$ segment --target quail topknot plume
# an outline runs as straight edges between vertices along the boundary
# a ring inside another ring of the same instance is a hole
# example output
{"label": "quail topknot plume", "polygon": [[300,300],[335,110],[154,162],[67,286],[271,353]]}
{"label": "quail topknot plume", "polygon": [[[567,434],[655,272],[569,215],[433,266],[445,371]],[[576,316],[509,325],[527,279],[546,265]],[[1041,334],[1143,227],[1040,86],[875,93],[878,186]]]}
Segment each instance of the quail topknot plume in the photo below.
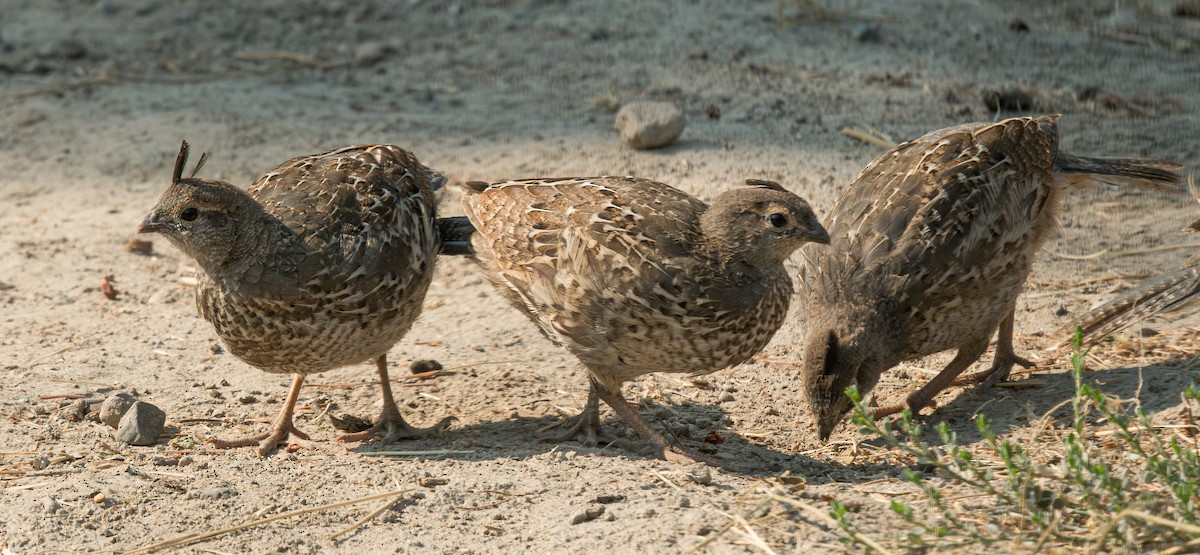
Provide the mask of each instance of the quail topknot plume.
{"label": "quail topknot plume", "polygon": [[710,206],[666,184],[630,177],[595,177],[511,181],[493,184],[473,182],[466,185],[463,206],[476,231],[470,240],[476,259],[500,293],[536,323],[548,338],[575,354],[588,370],[590,390],[584,412],[564,423],[564,431],[550,440],[582,439],[585,444],[595,445],[600,432],[598,399],[603,399],[625,422],[670,460],[704,460],[703,456],[668,443],[621,395],[621,383],[650,372],[708,373],[743,362],[764,347],[783,322],[794,290],[783,263],[804,242],[828,243],[828,236],[805,201],[772,182],[756,181],[719,195]]}
{"label": "quail topknot plume", "polygon": [[[1170,189],[1179,180],[1178,165],[1154,160],[1084,158],[1070,155],[1058,149],[1057,116],[1013,118],[993,124],[969,124],[939,130],[898,146],[876,158],[841,195],[826,222],[834,242],[826,249],[805,249],[804,279],[809,317],[804,340],[803,383],[822,439],[826,439],[852,406],[844,391],[853,384],[864,397],[878,382],[882,373],[901,362],[955,348],[955,359],[925,385],[907,397],[906,404],[916,413],[981,357],[998,329],[996,356],[991,368],[976,377],[990,385],[1007,378],[1014,364],[1033,366],[1013,351],[1014,306],[1037,252],[1056,229],[1056,216],[1066,191],[1097,181]],[[876,409],[876,417],[901,411],[904,404]]]}
{"label": "quail topknot plume", "polygon": [[420,312],[440,243],[434,223],[434,191],[445,179],[419,163],[412,154],[391,145],[354,146],[289,160],[260,178],[246,191],[224,182],[195,178],[204,157],[189,177],[182,176],[189,148],[184,141],[177,159],[171,184],[137,230],[162,234],[201,266],[196,293],[198,312],[213,325],[229,350],[245,362],[267,372],[294,374],[293,384],[279,416],[269,433],[233,441],[212,441],[220,448],[257,445],[263,457],[291,434],[307,439],[293,424],[293,410],[306,375],[371,360],[375,361],[383,394],[383,413],[378,423],[368,431],[340,436],[338,440],[359,441],[381,434],[384,442],[436,432],[448,426],[452,417],[424,430],[410,426],[400,415],[391,392],[385,354],[405,334]]}

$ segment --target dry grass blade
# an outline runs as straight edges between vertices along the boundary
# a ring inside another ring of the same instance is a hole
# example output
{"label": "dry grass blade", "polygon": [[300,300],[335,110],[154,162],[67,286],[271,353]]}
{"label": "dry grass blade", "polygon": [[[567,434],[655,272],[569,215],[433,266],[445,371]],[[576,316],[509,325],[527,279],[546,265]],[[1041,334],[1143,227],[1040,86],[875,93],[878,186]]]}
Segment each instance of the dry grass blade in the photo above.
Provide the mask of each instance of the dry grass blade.
{"label": "dry grass blade", "polygon": [[66,346],[53,352],[33,359],[28,362],[22,367],[27,370],[40,363],[46,360],[70,350],[73,346]]}
{"label": "dry grass blade", "polygon": [[[828,526],[834,529],[842,529],[837,521],[826,513],[809,504],[799,500],[780,495],[772,491],[770,498],[780,502],[802,510],[812,516],[823,522]],[[894,553],[887,549],[877,542],[870,538],[856,532],[847,531],[850,537],[882,555],[890,555]]]}
{"label": "dry grass blade", "polygon": [[[347,534],[361,527],[365,524],[393,506],[402,499],[402,494],[399,494],[388,500],[363,518],[342,530],[327,537],[327,540],[332,541],[339,537]],[[399,490],[402,491],[409,491],[407,490]]]}
{"label": "dry grass blade", "polygon": [[173,538],[164,541],[125,552],[124,555],[133,555],[152,552],[168,548],[178,548],[238,531],[293,517],[386,498],[400,496],[413,490],[407,489],[368,496],[279,514],[271,517],[255,520],[234,526],[208,532],[187,534]]}
{"label": "dry grass blade", "polygon": [[684,491],[680,486],[676,484],[660,472],[656,470],[651,470],[650,473],[668,485],[672,488],[679,492],[683,492]]}
{"label": "dry grass blade", "polygon": [[442,456],[456,454],[469,454],[475,452],[471,450],[432,450],[428,451],[365,451],[358,454],[365,456],[393,456],[397,457],[436,456]]}
{"label": "dry grass blade", "polygon": [[840,132],[844,135],[857,140],[885,148],[889,149],[898,146],[896,142],[874,130],[870,131],[864,131],[851,128],[843,128]]}
{"label": "dry grass blade", "polygon": [[274,51],[256,52],[240,52],[233,55],[235,59],[243,61],[260,61],[281,60],[322,69],[331,69],[350,65],[346,62],[320,60],[297,52],[281,50],[272,50]]}
{"label": "dry grass blade", "polygon": [[1048,254],[1057,258],[1076,261],[1096,259],[1105,256],[1109,252],[1106,248],[1097,252],[1088,254],[1074,255],[1061,253],[1047,249]]}
{"label": "dry grass blade", "polygon": [[744,538],[753,546],[770,555],[777,555],[777,553],[767,545],[765,541],[757,534],[746,520],[740,514],[731,516],[742,529],[740,531],[736,526],[730,530],[738,534]]}
{"label": "dry grass blade", "polygon": [[1200,248],[1200,243],[1178,243],[1145,248],[1133,249],[1129,249],[1111,252],[1109,255],[1110,258],[1115,258],[1162,252],[1183,249],[1195,249]]}
{"label": "dry grass blade", "polygon": [[[730,516],[730,520],[718,530],[710,534],[701,542],[688,551],[688,555],[692,555],[698,552],[717,540],[734,527],[739,522]],[[759,502],[756,506],[747,511],[745,514],[750,515],[757,514],[768,506],[773,501],[768,497]],[[745,521],[743,516],[742,521]]]}
{"label": "dry grass blade", "polygon": [[1133,509],[1125,509],[1119,513],[1114,517],[1114,521],[1118,521],[1122,518],[1130,518],[1167,527],[1182,532],[1196,536],[1200,536],[1200,526],[1191,525],[1183,522],[1175,521]]}

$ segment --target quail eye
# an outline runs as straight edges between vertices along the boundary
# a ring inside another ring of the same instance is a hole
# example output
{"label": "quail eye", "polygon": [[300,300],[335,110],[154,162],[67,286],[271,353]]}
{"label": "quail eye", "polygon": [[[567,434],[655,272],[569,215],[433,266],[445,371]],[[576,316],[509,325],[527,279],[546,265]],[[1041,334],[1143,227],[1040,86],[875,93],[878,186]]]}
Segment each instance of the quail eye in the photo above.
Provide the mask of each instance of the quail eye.
{"label": "quail eye", "polygon": [[768,219],[771,224],[775,227],[785,227],[788,223],[788,219],[785,215],[778,213],[774,213],[769,215]]}
{"label": "quail eye", "polygon": [[199,215],[198,209],[194,207],[188,207],[181,212],[180,215],[181,218],[186,221],[193,221],[197,219]]}

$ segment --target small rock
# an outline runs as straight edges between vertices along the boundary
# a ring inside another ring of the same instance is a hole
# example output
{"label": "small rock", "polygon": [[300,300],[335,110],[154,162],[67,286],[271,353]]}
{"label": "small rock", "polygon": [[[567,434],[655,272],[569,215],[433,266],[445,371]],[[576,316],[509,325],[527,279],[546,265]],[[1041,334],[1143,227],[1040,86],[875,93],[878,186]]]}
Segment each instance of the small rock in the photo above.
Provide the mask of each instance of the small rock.
{"label": "small rock", "polygon": [[49,514],[54,514],[60,510],[61,506],[59,502],[52,497],[46,496],[48,497],[43,498],[41,502],[44,511]]}
{"label": "small rock", "polygon": [[574,525],[594,520],[604,514],[606,510],[603,505],[592,505],[582,512],[572,517],[571,524]]}
{"label": "small rock", "polygon": [[418,484],[423,487],[429,488],[433,488],[437,486],[446,484],[450,481],[445,478],[423,477],[418,480]]}
{"label": "small rock", "polygon": [[1152,328],[1148,327],[1143,327],[1138,330],[1137,335],[1141,337],[1146,338],[1153,337],[1159,335],[1158,331]]}
{"label": "small rock", "polygon": [[387,44],[377,41],[364,41],[357,46],[355,53],[354,64],[361,67],[374,65],[383,60],[386,56],[394,51],[393,47]]}
{"label": "small rock", "polygon": [[221,499],[235,496],[237,495],[237,491],[230,487],[213,487],[200,491],[193,496],[196,497],[210,499]]}
{"label": "small rock", "polygon": [[651,518],[657,515],[657,511],[653,508],[647,508],[641,512],[641,518]]}
{"label": "small rock", "polygon": [[247,394],[239,397],[238,401],[243,404],[253,404],[258,402],[258,398],[256,396]]}
{"label": "small rock", "polygon": [[1200,0],[1181,0],[1174,9],[1173,14],[1178,17],[1196,18],[1200,18]]}
{"label": "small rock", "polygon": [[691,508],[691,502],[689,498],[685,496],[680,496],[678,502],[678,507],[683,508]]}
{"label": "small rock", "polygon": [[983,93],[983,100],[986,107],[993,112],[1002,111],[1026,111],[1034,108],[1034,99],[1031,93],[1023,89],[1014,87],[1009,89],[1001,90],[988,90]]}
{"label": "small rock", "polygon": [[650,149],[663,147],[675,141],[682,133],[686,124],[686,120],[681,110],[670,102],[633,102],[622,107],[616,115],[614,127],[624,142],[636,149]]}
{"label": "small rock", "polygon": [[87,48],[79,42],[71,39],[65,39],[57,42],[39,52],[41,56],[49,58],[75,59],[84,58],[87,54]]}
{"label": "small rock", "polygon": [[194,462],[193,458],[185,455],[178,460],[177,466],[182,467],[190,465]]}
{"label": "small rock", "polygon": [[373,425],[370,421],[353,415],[343,414],[340,417],[330,414],[329,419],[334,428],[347,433],[356,433],[370,429]]}
{"label": "small rock", "polygon": [[711,472],[708,466],[702,463],[698,463],[686,472],[687,477],[697,484],[708,486],[712,484],[712,477]]}
{"label": "small rock", "polygon": [[152,445],[156,444],[165,427],[166,415],[164,411],[151,404],[139,401],[134,403],[121,419],[115,435],[116,439],[125,443],[133,445]]}
{"label": "small rock", "polygon": [[878,42],[881,40],[880,29],[878,25],[869,23],[860,23],[853,28],[852,35],[854,39],[860,42]]}
{"label": "small rock", "polygon": [[443,369],[443,365],[435,360],[416,360],[410,364],[410,370],[412,374],[417,374],[441,370]]}
{"label": "small rock", "polygon": [[91,407],[86,399],[80,399],[75,401],[63,409],[62,414],[63,418],[70,422],[79,422],[85,419]]}
{"label": "small rock", "polygon": [[1008,28],[1013,31],[1020,32],[1030,32],[1030,28],[1027,23],[1022,20],[1018,18],[1015,18],[1009,22]]}
{"label": "small rock", "polygon": [[627,498],[623,495],[599,495],[591,501],[591,503],[598,504],[608,504],[622,502]]}
{"label": "small rock", "polygon": [[1068,315],[1070,312],[1063,304],[1059,304],[1055,312],[1055,315],[1061,317]]}
{"label": "small rock", "polygon": [[126,243],[125,248],[128,252],[144,255],[149,255],[153,253],[153,241],[133,237]]}
{"label": "small rock", "polygon": [[130,408],[138,401],[127,393],[116,393],[109,396],[102,404],[100,408],[100,421],[108,425],[113,428],[117,428],[122,418]]}

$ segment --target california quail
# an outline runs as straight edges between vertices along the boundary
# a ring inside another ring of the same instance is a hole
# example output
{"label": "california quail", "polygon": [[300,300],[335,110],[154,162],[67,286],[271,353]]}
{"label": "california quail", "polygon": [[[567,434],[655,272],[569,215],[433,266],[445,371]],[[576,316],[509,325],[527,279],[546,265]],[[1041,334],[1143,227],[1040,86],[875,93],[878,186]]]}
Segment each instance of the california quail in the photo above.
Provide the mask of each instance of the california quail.
{"label": "california quail", "polygon": [[420,312],[440,244],[434,224],[434,191],[445,179],[420,164],[410,153],[391,145],[354,146],[290,160],[260,178],[246,191],[224,182],[182,176],[189,146],[184,142],[176,162],[172,183],[137,230],[161,233],[202,267],[196,290],[197,309],[214,327],[230,351],[244,361],[266,372],[295,374],[285,405],[270,433],[233,441],[212,441],[221,448],[255,445],[263,457],[290,434],[308,438],[293,426],[292,412],[306,375],[370,360],[375,362],[381,382],[384,406],[380,421],[367,431],[340,436],[338,440],[359,441],[382,434],[384,443],[440,431],[453,419],[448,417],[431,428],[417,429],[405,422],[394,403],[386,366],[386,352],[405,334]]}
{"label": "california quail", "polygon": [[749,187],[724,192],[710,206],[666,184],[630,177],[599,177],[510,181],[492,184],[473,182],[466,185],[463,206],[476,231],[471,240],[476,259],[500,293],[535,322],[548,338],[580,358],[589,373],[590,393],[584,412],[565,423],[565,433],[551,439],[565,440],[577,437],[594,446],[600,431],[598,399],[603,399],[624,420],[672,461],[704,457],[678,453],[621,397],[621,383],[650,372],[708,373],[743,362],[764,347],[783,322],[794,289],[783,263],[804,242],[828,243],[828,236],[805,201],[772,182],[748,181]]}
{"label": "california quail", "polygon": [[[1064,193],[1093,181],[1163,187],[1178,182],[1177,165],[1153,160],[1081,158],[1058,150],[1057,116],[1013,118],[993,124],[969,124],[939,130],[896,147],[875,159],[840,196],[827,221],[833,240],[829,249],[806,249],[803,274],[809,318],[805,334],[803,369],[805,388],[822,439],[826,439],[852,406],[844,391],[853,384],[863,396],[875,386],[883,372],[901,362],[955,348],[956,356],[937,376],[907,398],[907,405],[916,413],[984,353],[993,334],[999,329],[995,361],[978,379],[990,385],[1006,378],[1015,363],[1029,368],[1032,364],[1015,353],[1012,342],[1014,307],[1038,250],[1053,232]],[[876,417],[902,411],[903,404],[875,410]]]}

